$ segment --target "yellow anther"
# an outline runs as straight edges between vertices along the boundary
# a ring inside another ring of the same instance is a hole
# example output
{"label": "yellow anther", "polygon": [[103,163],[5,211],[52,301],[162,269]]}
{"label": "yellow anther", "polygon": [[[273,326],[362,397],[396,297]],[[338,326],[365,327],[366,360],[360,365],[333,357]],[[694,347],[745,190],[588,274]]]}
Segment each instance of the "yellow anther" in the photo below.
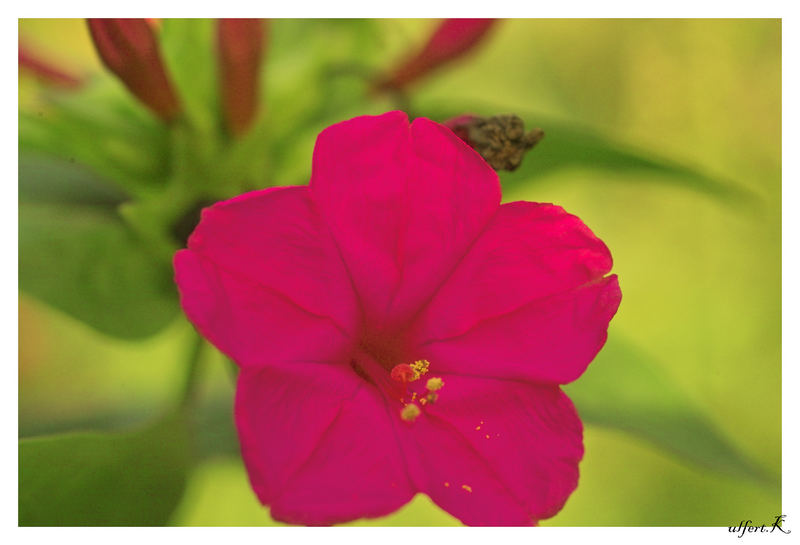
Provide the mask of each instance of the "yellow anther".
{"label": "yellow anther", "polygon": [[411,403],[405,405],[401,411],[400,415],[402,420],[408,422],[412,422],[420,415],[421,411],[419,407],[415,404]]}
{"label": "yellow anther", "polygon": [[433,403],[438,399],[438,395],[434,392],[430,392],[426,395],[425,399],[426,399],[428,403]]}
{"label": "yellow anther", "polygon": [[470,493],[472,492],[472,490],[471,486],[464,484],[461,488]]}
{"label": "yellow anther", "polygon": [[451,486],[450,485],[450,483],[448,482],[444,482],[444,486],[447,487]]}
{"label": "yellow anther", "polygon": [[439,390],[443,387],[444,383],[442,379],[438,377],[433,377],[427,380],[426,387],[430,392],[435,392]]}
{"label": "yellow anther", "polygon": [[416,380],[427,373],[430,365],[430,362],[427,360],[418,360],[411,364],[410,366],[414,373],[412,380]]}

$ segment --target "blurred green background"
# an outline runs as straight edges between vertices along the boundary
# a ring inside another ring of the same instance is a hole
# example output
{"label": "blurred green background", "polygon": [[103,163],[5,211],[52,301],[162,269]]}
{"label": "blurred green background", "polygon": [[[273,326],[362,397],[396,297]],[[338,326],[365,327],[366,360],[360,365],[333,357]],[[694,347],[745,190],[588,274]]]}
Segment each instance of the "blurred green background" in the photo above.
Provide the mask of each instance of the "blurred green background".
{"label": "blurred green background", "polygon": [[[587,422],[580,485],[559,515],[541,523],[548,526],[647,525],[730,526],[744,519],[767,522],[780,513],[781,421],[781,253],[781,26],[778,20],[504,20],[474,54],[430,76],[412,89],[411,114],[435,116],[441,105],[490,113],[515,112],[549,136],[529,154],[521,172],[504,178],[504,199],[552,202],[579,216],[611,248],[623,293],[622,305],[610,328],[608,345],[583,378],[567,389]],[[145,423],[171,406],[181,390],[191,328],[181,317],[158,335],[142,341],[115,340],[21,292],[19,417],[21,438],[74,429],[109,430]],[[213,432],[204,437],[184,495],[169,522],[176,525],[275,525],[251,492],[229,424],[233,384],[226,361],[208,349],[204,354],[199,426]],[[680,175],[635,168],[594,168],[591,163],[553,170],[527,181],[539,153],[544,160],[551,127],[585,127],[646,156],[663,157],[739,189],[735,199],[700,190]],[[350,21],[315,22],[315,32],[331,27],[325,62],[360,52],[366,64],[387,67],[422,42],[436,24],[431,20],[382,20],[357,23],[370,29],[356,45],[336,43]],[[83,20],[21,20],[20,35],[35,51],[79,73],[102,72]],[[289,30],[303,22],[276,20],[264,70],[267,117],[302,108],[307,96],[284,90],[317,50],[292,47]],[[451,525],[459,523],[420,495],[413,502],[388,518],[354,523],[374,525]],[[275,173],[275,183],[296,183],[308,177],[313,139],[325,121],[286,152],[286,167]],[[20,109],[35,111],[40,101],[38,83],[20,76]],[[382,98],[362,111],[358,105],[329,115],[335,120],[394,108]]]}

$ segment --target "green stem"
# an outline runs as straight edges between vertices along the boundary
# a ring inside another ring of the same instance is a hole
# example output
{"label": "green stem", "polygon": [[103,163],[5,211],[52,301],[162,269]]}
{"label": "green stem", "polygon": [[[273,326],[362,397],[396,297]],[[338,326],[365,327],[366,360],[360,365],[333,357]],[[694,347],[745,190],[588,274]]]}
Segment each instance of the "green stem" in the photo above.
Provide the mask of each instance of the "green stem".
{"label": "green stem", "polygon": [[189,352],[189,356],[187,360],[186,373],[181,401],[181,407],[186,407],[192,404],[196,397],[199,383],[200,371],[203,349],[205,342],[200,335],[193,333],[194,340]]}

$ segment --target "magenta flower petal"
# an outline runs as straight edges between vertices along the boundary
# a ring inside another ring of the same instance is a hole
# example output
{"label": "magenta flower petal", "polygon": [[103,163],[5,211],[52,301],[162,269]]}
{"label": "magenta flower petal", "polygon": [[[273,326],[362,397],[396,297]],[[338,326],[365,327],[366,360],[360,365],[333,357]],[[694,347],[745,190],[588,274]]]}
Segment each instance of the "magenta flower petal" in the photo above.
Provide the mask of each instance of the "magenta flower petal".
{"label": "magenta flower petal", "polygon": [[419,488],[424,491],[441,507],[468,525],[531,525],[558,512],[578,483],[578,463],[583,455],[581,423],[571,402],[557,387],[539,386],[511,381],[492,380],[443,374],[444,384],[440,398],[408,430],[414,441],[424,474],[417,476]]}
{"label": "magenta flower petal", "polygon": [[438,363],[443,372],[451,372],[474,376],[505,378],[563,384],[573,381],[582,374],[606,341],[608,323],[616,312],[621,298],[616,274],[588,285],[546,298],[535,300],[513,311],[484,321],[458,336],[430,341],[420,346],[419,351],[427,358]]}
{"label": "magenta flower petal", "polygon": [[[176,281],[180,289],[182,305],[187,315],[207,338],[241,365],[261,365],[286,361],[346,361],[346,352],[351,344],[357,320],[355,299],[332,240],[323,228],[311,207],[307,187],[290,187],[264,190],[247,194],[204,210],[201,222],[189,239],[189,248],[178,253],[175,259]],[[269,248],[268,252],[253,251],[254,248]]]}
{"label": "magenta flower petal", "polygon": [[[307,186],[274,188],[252,192],[207,208],[203,211],[202,220],[187,242],[189,250],[205,257],[233,273],[279,293],[310,313],[330,317],[344,330],[351,334],[355,333],[358,317],[358,307],[347,272],[343,265],[335,243],[313,206]],[[257,251],[260,247],[270,251]]]}
{"label": "magenta flower petal", "polygon": [[271,505],[273,519],[297,524],[325,525],[365,516],[374,517],[388,514],[409,501],[414,493],[383,400],[377,391],[363,382],[349,367],[310,363],[294,363],[289,367],[279,370],[268,368],[241,371],[237,392],[236,419],[244,459],[254,489],[262,503]]}
{"label": "magenta flower petal", "polygon": [[489,226],[432,301],[416,324],[418,346],[428,359],[439,362],[449,370],[480,375],[562,383],[570,382],[579,376],[604,344],[608,323],[617,310],[621,296],[615,276],[603,278],[611,270],[612,260],[607,248],[578,218],[553,205],[516,202],[502,205]]}
{"label": "magenta flower petal", "polygon": [[176,281],[181,287],[181,303],[185,313],[203,335],[223,352],[243,367],[278,366],[295,361],[313,361],[328,362],[343,361],[351,341],[331,319],[313,314],[301,308],[279,293],[221,267],[210,260],[189,250],[182,250],[175,256]]}
{"label": "magenta flower petal", "polygon": [[364,309],[366,321],[378,329],[391,329],[411,318],[434,293],[485,226],[500,204],[500,188],[496,173],[449,130],[426,119],[417,119],[411,125],[403,112],[392,112],[381,116],[356,118],[330,127],[319,135],[314,153],[311,186],[313,197],[339,245]]}

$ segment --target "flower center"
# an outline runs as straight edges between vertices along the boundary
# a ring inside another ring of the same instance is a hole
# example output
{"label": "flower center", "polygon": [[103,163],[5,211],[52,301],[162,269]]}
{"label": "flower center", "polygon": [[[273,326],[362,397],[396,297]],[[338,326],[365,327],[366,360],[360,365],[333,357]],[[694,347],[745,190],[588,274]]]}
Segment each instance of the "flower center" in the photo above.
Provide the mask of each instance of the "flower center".
{"label": "flower center", "polygon": [[365,380],[379,389],[390,402],[399,403],[398,414],[403,422],[412,423],[422,414],[425,407],[437,401],[444,382],[440,377],[425,377],[429,372],[431,364],[427,359],[417,359],[410,363],[397,363],[410,360],[409,356],[417,350],[407,342],[407,336],[400,330],[371,329],[363,332],[350,365],[355,372]]}
{"label": "flower center", "polygon": [[427,360],[418,360],[411,364],[402,363],[393,367],[390,374],[391,378],[402,385],[402,394],[400,400],[403,406],[400,412],[401,419],[410,423],[415,421],[422,412],[421,407],[435,403],[438,398],[438,392],[444,386],[444,382],[439,376],[427,379],[424,393],[418,392],[410,387],[410,383],[417,381],[428,372],[431,363]]}

